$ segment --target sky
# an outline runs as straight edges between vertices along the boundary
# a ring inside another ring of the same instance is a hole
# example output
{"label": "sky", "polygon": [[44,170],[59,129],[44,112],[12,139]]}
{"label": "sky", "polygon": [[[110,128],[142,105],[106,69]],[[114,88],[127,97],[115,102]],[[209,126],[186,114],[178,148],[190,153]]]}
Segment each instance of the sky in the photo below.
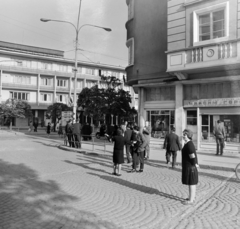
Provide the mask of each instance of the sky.
{"label": "sky", "polygon": [[[74,28],[70,24],[55,22],[41,22],[39,18],[45,18],[68,21],[77,26],[78,13],[80,0],[0,0],[1,5],[0,10],[0,40],[8,42],[47,48],[65,51],[65,58],[74,59],[74,52],[76,32]],[[112,65],[126,67],[128,62],[126,42],[126,31],[125,24],[127,20],[127,9],[126,0],[82,0],[79,26],[89,24],[111,28],[112,32],[106,32],[105,30],[88,26],[83,27],[79,34],[78,48],[83,50],[78,51],[78,60]]]}

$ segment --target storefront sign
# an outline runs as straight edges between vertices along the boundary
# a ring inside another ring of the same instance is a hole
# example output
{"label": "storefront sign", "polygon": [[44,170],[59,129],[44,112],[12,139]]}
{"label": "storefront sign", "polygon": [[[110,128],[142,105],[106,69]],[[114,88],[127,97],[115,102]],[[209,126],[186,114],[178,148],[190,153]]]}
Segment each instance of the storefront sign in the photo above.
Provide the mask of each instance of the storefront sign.
{"label": "storefront sign", "polygon": [[240,106],[240,99],[239,97],[237,98],[225,98],[213,99],[209,99],[191,100],[184,100],[184,107],[214,107],[231,106]]}
{"label": "storefront sign", "polygon": [[68,121],[72,119],[73,113],[72,111],[62,111],[61,118],[62,126],[65,126],[66,125]]}

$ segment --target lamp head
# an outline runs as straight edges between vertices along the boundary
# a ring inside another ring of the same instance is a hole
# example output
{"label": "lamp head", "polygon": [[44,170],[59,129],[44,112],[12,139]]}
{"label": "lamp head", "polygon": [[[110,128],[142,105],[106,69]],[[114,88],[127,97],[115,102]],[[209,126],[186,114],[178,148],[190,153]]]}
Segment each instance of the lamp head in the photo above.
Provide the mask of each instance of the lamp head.
{"label": "lamp head", "polygon": [[111,28],[104,28],[104,30],[108,31],[108,32],[112,31]]}
{"label": "lamp head", "polygon": [[41,18],[40,21],[45,22],[52,21],[49,19]]}

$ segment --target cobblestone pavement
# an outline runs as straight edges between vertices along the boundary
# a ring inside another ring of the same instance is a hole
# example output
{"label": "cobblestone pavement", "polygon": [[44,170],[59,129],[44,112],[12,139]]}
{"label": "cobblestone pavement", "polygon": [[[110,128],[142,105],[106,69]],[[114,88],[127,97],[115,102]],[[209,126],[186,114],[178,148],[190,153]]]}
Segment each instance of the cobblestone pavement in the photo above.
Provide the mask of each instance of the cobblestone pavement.
{"label": "cobblestone pavement", "polygon": [[240,182],[237,181],[233,172],[205,169],[201,169],[200,176],[200,182],[197,188],[197,199],[194,206],[186,206],[181,203],[187,197],[188,187],[181,184],[181,167],[174,170],[167,168],[164,164],[147,162],[144,173],[127,173],[131,166],[124,163],[121,177],[112,176],[112,158],[108,156],[97,156],[93,154],[87,154],[65,151],[57,148],[55,143],[50,140],[34,139],[25,136],[7,135],[1,135],[0,162],[0,229],[43,229],[70,229],[74,228],[87,229],[160,229],[171,228],[181,229],[230,228],[240,228]]}

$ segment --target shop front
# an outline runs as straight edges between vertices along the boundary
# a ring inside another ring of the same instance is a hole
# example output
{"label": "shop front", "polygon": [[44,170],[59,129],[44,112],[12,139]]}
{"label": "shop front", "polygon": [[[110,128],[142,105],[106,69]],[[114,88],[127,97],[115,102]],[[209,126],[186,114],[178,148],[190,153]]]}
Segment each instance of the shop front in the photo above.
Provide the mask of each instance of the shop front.
{"label": "shop front", "polygon": [[173,110],[164,110],[158,109],[160,110],[148,110],[147,113],[147,120],[149,120],[151,127],[151,137],[153,138],[164,139],[167,133],[169,133],[170,130],[172,126],[174,126],[175,115],[175,111]]}
{"label": "shop front", "polygon": [[184,107],[187,113],[187,127],[190,127],[196,135],[195,139],[199,148],[206,149],[216,149],[216,142],[214,134],[214,129],[216,125],[218,120],[222,121],[225,128],[225,134],[226,149],[224,150],[231,151],[239,151],[240,147],[240,98],[228,98],[224,99],[208,99],[185,101],[184,103]]}

